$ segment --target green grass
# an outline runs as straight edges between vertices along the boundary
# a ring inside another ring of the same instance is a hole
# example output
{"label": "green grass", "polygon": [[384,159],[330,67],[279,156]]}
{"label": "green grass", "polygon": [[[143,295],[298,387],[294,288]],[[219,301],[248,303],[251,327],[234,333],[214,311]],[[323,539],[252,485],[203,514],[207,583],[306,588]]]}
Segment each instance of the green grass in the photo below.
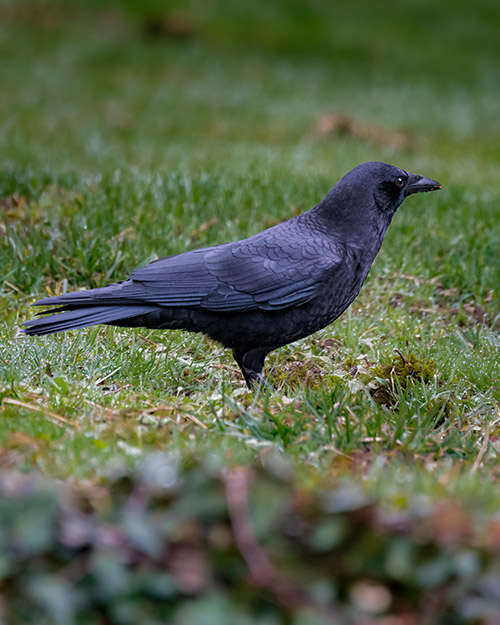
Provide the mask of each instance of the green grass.
{"label": "green grass", "polygon": [[[332,475],[354,472],[381,501],[399,496],[410,506],[412,495],[473,497],[476,491],[487,492],[480,505],[500,506],[496,483],[500,408],[500,310],[498,302],[500,218],[499,42],[493,27],[499,11],[489,3],[429,3],[338,5],[275,2],[191,3],[189,9],[172,5],[193,27],[191,40],[145,37],[141,23],[158,10],[154,4],[28,3],[25,12],[11,3],[0,3],[0,40],[2,97],[0,101],[0,262],[3,270],[0,393],[4,400],[0,422],[1,466],[41,472],[62,479],[97,481],[122,465],[133,466],[150,450],[174,450],[201,457],[219,454],[233,462],[249,461],[273,450]],[[160,256],[245,237],[313,206],[348,169],[365,160],[384,160],[440,180],[443,191],[407,200],[394,219],[380,255],[358,300],[332,327],[270,355],[266,371],[276,390],[250,394],[229,354],[201,336],[99,327],[44,339],[19,336],[19,324],[33,314],[28,305],[44,294],[98,286],[127,277],[132,269]],[[370,128],[408,136],[406,148],[358,134],[316,136],[316,119],[329,113],[346,114]],[[429,369],[430,375],[395,375],[402,358]],[[71,421],[73,428],[49,413]]]}

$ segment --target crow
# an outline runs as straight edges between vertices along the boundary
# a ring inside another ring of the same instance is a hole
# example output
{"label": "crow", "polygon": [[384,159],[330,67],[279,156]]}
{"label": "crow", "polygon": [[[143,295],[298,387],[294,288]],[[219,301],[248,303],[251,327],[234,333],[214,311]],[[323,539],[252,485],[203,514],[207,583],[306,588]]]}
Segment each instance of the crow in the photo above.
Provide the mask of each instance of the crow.
{"label": "crow", "polygon": [[249,388],[263,377],[264,360],[269,353],[279,347],[305,337],[330,324],[344,312],[357,296],[377,255],[394,213],[408,195],[442,188],[436,181],[381,162],[366,162],[349,171],[313,209],[245,239],[158,259],[134,271],[128,280],[99,288],[68,293],[39,300],[33,306],[58,306],[46,312],[58,314],[24,322],[25,332],[30,335],[42,335],[100,324],[157,329],[181,329],[205,334],[231,350]]}

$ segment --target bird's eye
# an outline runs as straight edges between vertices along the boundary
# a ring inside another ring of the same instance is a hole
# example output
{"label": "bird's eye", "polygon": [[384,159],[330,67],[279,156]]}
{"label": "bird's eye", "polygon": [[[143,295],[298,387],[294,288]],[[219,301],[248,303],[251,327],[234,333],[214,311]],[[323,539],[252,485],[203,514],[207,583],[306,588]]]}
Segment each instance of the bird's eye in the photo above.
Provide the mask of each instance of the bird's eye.
{"label": "bird's eye", "polygon": [[402,177],[398,177],[395,182],[395,183],[398,188],[402,188],[403,187],[405,183],[405,179]]}

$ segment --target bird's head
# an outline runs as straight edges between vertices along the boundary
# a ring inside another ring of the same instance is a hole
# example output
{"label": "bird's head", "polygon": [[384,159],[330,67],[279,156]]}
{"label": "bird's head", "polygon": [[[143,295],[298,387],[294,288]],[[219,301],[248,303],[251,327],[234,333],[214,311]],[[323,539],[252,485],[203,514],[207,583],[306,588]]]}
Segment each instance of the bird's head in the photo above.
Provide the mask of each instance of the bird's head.
{"label": "bird's head", "polygon": [[348,181],[349,185],[360,186],[373,197],[378,208],[382,213],[386,213],[391,217],[407,196],[416,193],[437,190],[442,188],[438,182],[420,175],[409,173],[404,170],[382,162],[366,162],[354,168],[342,179]]}
{"label": "bird's head", "polygon": [[336,184],[322,201],[313,210],[320,214],[343,239],[356,240],[364,245],[372,239],[374,230],[381,242],[396,210],[409,194],[441,189],[441,185],[434,180],[415,174],[409,173],[404,170],[382,162],[366,162],[352,169]]}

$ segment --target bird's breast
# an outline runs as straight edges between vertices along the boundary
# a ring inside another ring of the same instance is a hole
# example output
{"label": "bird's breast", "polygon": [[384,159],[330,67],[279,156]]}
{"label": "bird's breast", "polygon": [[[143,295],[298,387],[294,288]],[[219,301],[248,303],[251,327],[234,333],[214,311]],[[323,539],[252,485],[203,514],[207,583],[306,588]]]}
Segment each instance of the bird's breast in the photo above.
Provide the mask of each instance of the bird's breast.
{"label": "bird's breast", "polygon": [[373,259],[367,256],[363,249],[355,247],[347,248],[346,255],[343,262],[325,277],[320,296],[323,302],[324,313],[327,318],[327,322],[323,325],[328,325],[344,312],[358,295],[372,265]]}

